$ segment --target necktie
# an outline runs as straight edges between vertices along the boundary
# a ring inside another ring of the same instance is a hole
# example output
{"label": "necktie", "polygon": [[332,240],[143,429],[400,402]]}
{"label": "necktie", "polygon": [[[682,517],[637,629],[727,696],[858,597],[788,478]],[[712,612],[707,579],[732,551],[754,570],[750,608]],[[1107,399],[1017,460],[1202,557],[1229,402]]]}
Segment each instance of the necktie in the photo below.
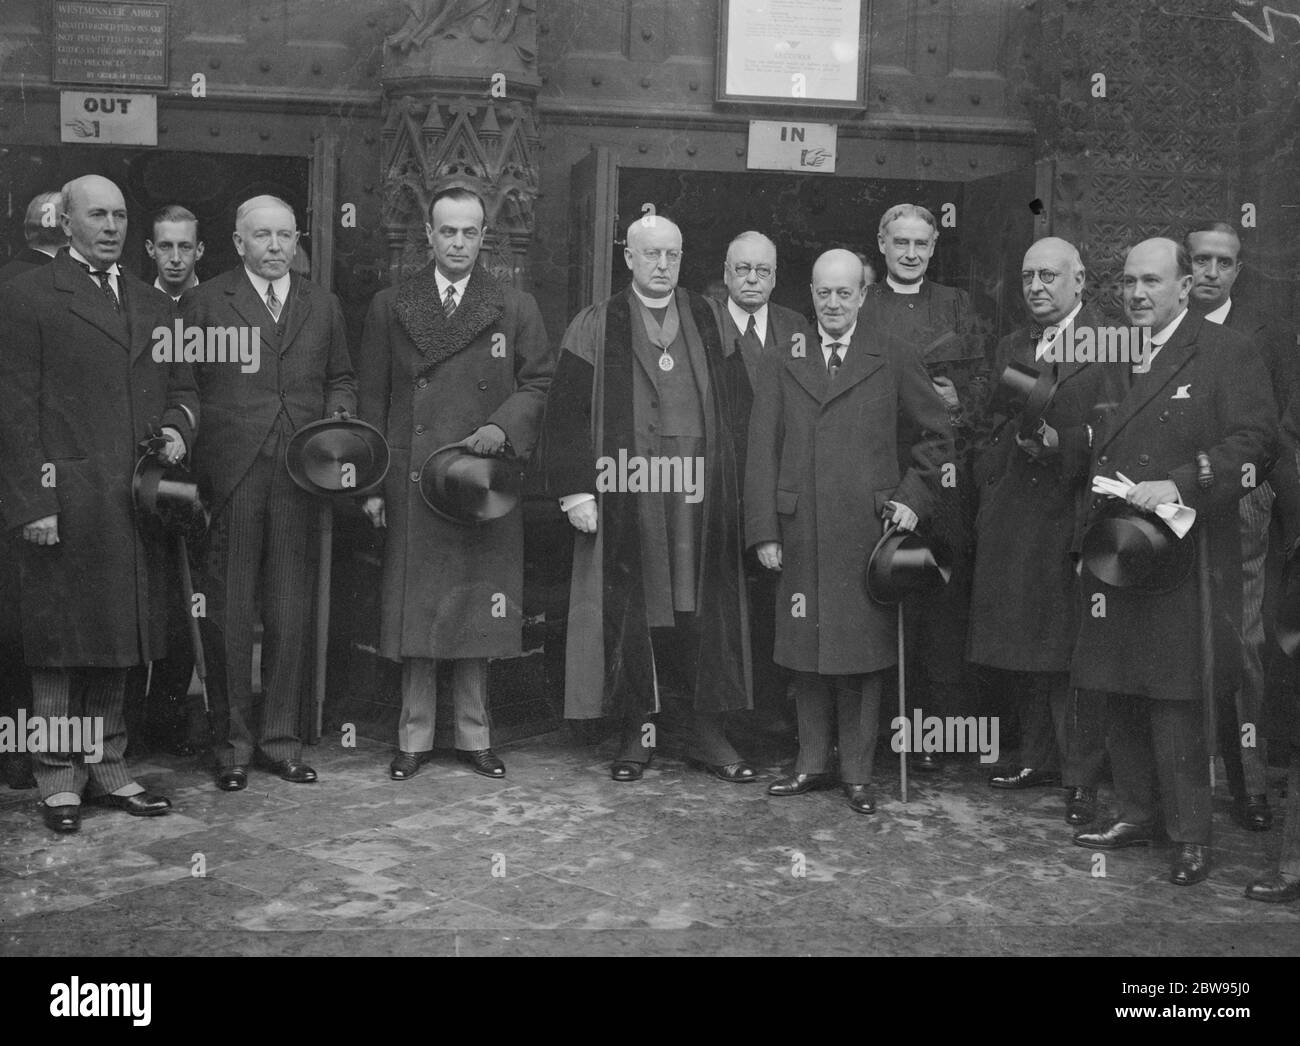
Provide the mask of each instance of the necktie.
{"label": "necktie", "polygon": [[119,300],[113,289],[110,277],[110,273],[106,270],[93,270],[88,266],[84,266],[89,273],[98,280],[101,290],[112,306],[115,312],[120,313],[121,308]]}
{"label": "necktie", "polygon": [[454,284],[448,284],[443,304],[445,317],[450,318],[456,310],[457,306]]}
{"label": "necktie", "polygon": [[269,283],[266,296],[266,304],[274,320],[279,321],[282,305],[275,293],[273,284]]}
{"label": "necktie", "polygon": [[833,378],[843,362],[842,358],[838,350],[843,347],[843,343],[833,342],[829,347],[831,350],[827,363],[827,368],[830,375]]}

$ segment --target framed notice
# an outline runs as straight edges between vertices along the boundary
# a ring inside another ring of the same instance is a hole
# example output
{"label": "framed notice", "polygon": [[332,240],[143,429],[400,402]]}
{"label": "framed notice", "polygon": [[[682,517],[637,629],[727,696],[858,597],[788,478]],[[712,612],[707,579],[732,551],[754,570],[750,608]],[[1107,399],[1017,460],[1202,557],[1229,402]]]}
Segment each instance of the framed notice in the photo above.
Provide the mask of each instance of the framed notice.
{"label": "framed notice", "polygon": [[717,101],[724,102],[865,109],[866,4],[858,0],[720,0],[718,47]]}
{"label": "framed notice", "polygon": [[122,85],[165,89],[168,85],[168,3],[102,2],[95,0],[51,0],[51,47],[53,59],[52,82],[58,84],[87,85]]}

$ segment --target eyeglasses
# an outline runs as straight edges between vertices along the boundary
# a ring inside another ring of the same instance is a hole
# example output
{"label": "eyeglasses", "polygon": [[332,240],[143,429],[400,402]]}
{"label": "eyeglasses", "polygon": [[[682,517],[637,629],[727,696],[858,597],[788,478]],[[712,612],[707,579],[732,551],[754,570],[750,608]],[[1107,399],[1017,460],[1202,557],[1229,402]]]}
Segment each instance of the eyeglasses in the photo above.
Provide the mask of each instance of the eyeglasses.
{"label": "eyeglasses", "polygon": [[658,264],[662,260],[666,260],[668,264],[674,265],[680,262],[683,252],[679,249],[641,249],[637,252],[646,262]]}
{"label": "eyeglasses", "polygon": [[754,266],[749,264],[741,263],[743,264],[733,264],[730,266],[733,273],[738,277],[742,279],[748,279],[751,273],[756,275],[760,279],[769,279],[774,273],[775,269],[771,266],[763,265]]}
{"label": "eyeglasses", "polygon": [[1022,271],[1021,275],[1022,283],[1026,286],[1032,284],[1035,276],[1045,285],[1049,286],[1057,279],[1060,274],[1051,270],[1043,269],[1038,271],[1032,270]]}

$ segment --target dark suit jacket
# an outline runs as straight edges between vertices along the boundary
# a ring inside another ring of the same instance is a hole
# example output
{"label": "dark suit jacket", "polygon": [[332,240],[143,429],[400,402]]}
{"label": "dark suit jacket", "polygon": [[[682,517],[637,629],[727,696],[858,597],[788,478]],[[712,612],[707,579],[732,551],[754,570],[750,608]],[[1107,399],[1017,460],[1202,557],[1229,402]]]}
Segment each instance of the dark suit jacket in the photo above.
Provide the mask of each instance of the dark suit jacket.
{"label": "dark suit jacket", "polygon": [[179,304],[186,327],[256,328],[260,337],[260,362],[257,371],[245,374],[237,363],[202,362],[193,366],[205,419],[194,452],[194,464],[212,512],[217,513],[246,473],[272,430],[283,407],[294,429],[332,414],[338,407],[356,413],[356,382],[348,349],[343,314],[336,296],[292,273],[290,292],[279,323],[274,321],[241,265],[187,291]]}
{"label": "dark suit jacket", "polygon": [[51,256],[29,247],[24,247],[8,262],[0,268],[0,284],[4,283],[16,276],[35,268],[48,264],[53,260]]}
{"label": "dark suit jacket", "polygon": [[175,315],[171,300],[124,271],[120,279],[123,312],[115,312],[86,271],[66,253],[0,286],[0,517],[7,530],[56,514],[60,540],[56,546],[37,546],[18,538],[25,658],[32,667],[129,667],[165,654],[165,545],[162,534],[132,504],[132,475],[141,453],[139,445],[153,427],[173,426],[191,448],[199,409],[189,366],[155,361],[153,330],[170,326]]}
{"label": "dark suit jacket", "polygon": [[[876,605],[867,596],[863,578],[869,555],[883,532],[882,510],[887,500],[901,501],[926,521],[939,497],[940,470],[953,454],[951,428],[945,408],[917,354],[902,343],[872,330],[860,317],[843,364],[833,381],[827,374],[819,336],[813,336],[802,354],[774,353],[765,357],[751,417],[745,488],[745,540],[748,547],[771,541],[782,543],[783,559],[777,598],[775,661],[790,669],[828,674],[852,674],[880,670],[897,662],[895,608]],[[922,435],[910,446],[910,468],[900,475],[898,437],[900,419]],[[797,617],[790,611],[799,604],[807,613]]]}
{"label": "dark suit jacket", "polygon": [[[734,439],[738,475],[744,476],[749,420],[752,408],[754,389],[761,368],[747,364],[741,348],[742,331],[737,327],[726,304],[709,298],[710,307],[717,317],[724,361],[721,368],[723,379],[723,397],[726,404]],[[816,340],[815,331],[801,314],[769,301],[767,338],[763,345],[763,357],[772,353],[788,354],[796,334],[803,334],[805,347]]]}
{"label": "dark suit jacket", "polygon": [[[1199,530],[1208,542],[1216,639],[1216,688],[1221,694],[1234,685],[1239,672],[1242,581],[1238,501],[1257,481],[1277,439],[1278,420],[1264,364],[1243,337],[1190,312],[1151,364],[1150,373],[1135,375],[1129,388],[1127,366],[1107,365],[1103,400],[1118,404],[1096,428],[1090,476],[1123,474],[1134,482],[1172,480],[1184,503],[1197,510],[1197,519],[1184,540],[1200,544]],[[1085,565],[1080,582],[1085,610],[1073,658],[1072,677],[1076,687],[1174,700],[1198,700],[1201,694],[1200,608],[1195,567],[1173,590],[1155,595],[1110,587],[1092,575]],[[1109,499],[1099,494],[1085,499],[1079,535],[1098,518]],[[1207,490],[1198,485],[1197,453],[1209,456],[1215,481]],[[1104,616],[1095,614],[1096,596],[1104,596]]]}
{"label": "dark suit jacket", "polygon": [[1300,361],[1294,334],[1277,325],[1260,310],[1248,303],[1233,301],[1224,326],[1245,336],[1252,341],[1268,369],[1279,413],[1284,412],[1300,385]]}

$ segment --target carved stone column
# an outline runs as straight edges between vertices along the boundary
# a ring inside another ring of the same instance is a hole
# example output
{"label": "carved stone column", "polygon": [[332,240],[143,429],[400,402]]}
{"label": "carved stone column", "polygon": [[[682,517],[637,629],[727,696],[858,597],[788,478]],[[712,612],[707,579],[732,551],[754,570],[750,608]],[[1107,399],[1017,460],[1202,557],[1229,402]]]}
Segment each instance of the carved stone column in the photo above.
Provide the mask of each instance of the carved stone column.
{"label": "carved stone column", "polygon": [[1219,0],[1181,0],[1176,4],[1134,3],[1129,0],[1033,0],[1028,7],[1039,12],[1025,45],[1020,96],[1036,125],[1040,159],[1054,160],[1053,230],[1079,247],[1089,267],[1089,291],[1106,306],[1119,309],[1118,280],[1128,247],[1153,235],[1179,237],[1190,220],[1210,215],[1239,219],[1243,175],[1239,140],[1253,80],[1252,34],[1230,16],[1231,5]]}
{"label": "carved stone column", "polygon": [[394,281],[424,266],[429,256],[424,227],[429,199],[446,185],[460,184],[480,192],[487,206],[488,229],[481,257],[492,274],[522,287],[534,228],[534,202],[538,193],[536,97],[541,85],[536,66],[536,0],[413,0],[404,24],[385,39],[382,81],[386,117],[382,134],[382,220],[388,248],[389,275]]}

